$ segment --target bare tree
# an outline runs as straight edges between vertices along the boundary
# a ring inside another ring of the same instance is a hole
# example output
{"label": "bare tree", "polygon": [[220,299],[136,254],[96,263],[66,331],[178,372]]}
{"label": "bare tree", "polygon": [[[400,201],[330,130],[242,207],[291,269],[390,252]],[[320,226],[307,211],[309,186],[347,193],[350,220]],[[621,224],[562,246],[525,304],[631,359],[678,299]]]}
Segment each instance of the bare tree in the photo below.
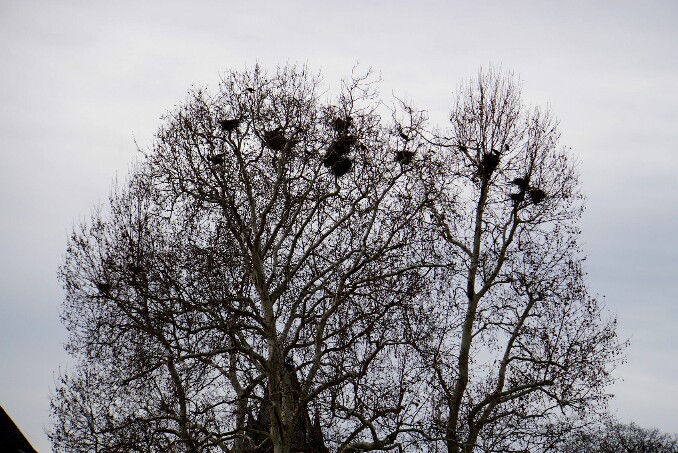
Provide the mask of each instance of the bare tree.
{"label": "bare tree", "polygon": [[54,421],[51,435],[56,451],[294,452],[418,450],[507,451],[544,446],[572,428],[572,414],[604,408],[609,372],[620,350],[612,322],[603,319],[598,301],[588,296],[577,239],[577,221],[583,208],[575,171],[567,154],[557,147],[558,135],[550,114],[524,110],[512,78],[494,72],[484,73],[460,93],[449,134],[431,131],[424,113],[406,106],[389,120],[369,77],[354,77],[344,83],[337,98],[322,99],[319,77],[294,66],[269,75],[260,70],[227,73],[215,95],[193,89],[185,103],[166,116],[151,148],[124,185],[114,190],[107,209],[99,210],[72,235],[60,274],[67,293],[62,316],[71,334],[68,349],[78,360],[75,371],[62,377],[52,402]]}
{"label": "bare tree", "polygon": [[678,435],[665,433],[655,429],[649,429],[643,428],[633,423],[625,424],[613,421],[589,427],[570,436],[558,446],[557,451],[569,453],[579,452],[586,453],[671,453],[678,451]]}
{"label": "bare tree", "polygon": [[620,352],[613,321],[605,320],[598,301],[588,295],[577,236],[577,222],[584,208],[571,156],[558,146],[557,123],[547,110],[525,108],[521,102],[519,87],[512,75],[489,69],[462,86],[451,114],[451,131],[433,134],[430,140],[439,146],[429,183],[429,214],[442,239],[439,251],[443,263],[449,263],[449,269],[433,277],[436,296],[423,301],[433,314],[428,343],[416,345],[431,374],[431,439],[440,439],[433,449],[444,448],[450,453],[475,451],[532,451],[573,426],[570,416],[604,409],[605,387],[610,381],[610,372]]}
{"label": "bare tree", "polygon": [[[63,380],[53,404],[56,423],[52,436],[57,451],[205,451],[209,450],[289,452],[311,433],[310,411],[315,411],[314,432],[324,431],[327,441],[339,451],[391,448],[403,426],[398,415],[408,391],[399,352],[405,347],[400,326],[420,286],[419,268],[426,250],[416,227],[423,204],[422,192],[412,189],[408,163],[397,162],[388,144],[394,139],[374,111],[376,103],[370,80],[361,77],[348,81],[337,99],[323,103],[318,92],[319,80],[305,69],[287,68],[270,77],[258,69],[247,73],[228,73],[214,97],[199,89],[190,93],[188,101],[167,117],[143,163],[133,173],[128,184],[114,192],[108,212],[96,214],[72,236],[61,275],[68,293],[62,317],[71,332],[70,351],[80,359],[80,372]],[[87,382],[97,380],[97,391]]]}

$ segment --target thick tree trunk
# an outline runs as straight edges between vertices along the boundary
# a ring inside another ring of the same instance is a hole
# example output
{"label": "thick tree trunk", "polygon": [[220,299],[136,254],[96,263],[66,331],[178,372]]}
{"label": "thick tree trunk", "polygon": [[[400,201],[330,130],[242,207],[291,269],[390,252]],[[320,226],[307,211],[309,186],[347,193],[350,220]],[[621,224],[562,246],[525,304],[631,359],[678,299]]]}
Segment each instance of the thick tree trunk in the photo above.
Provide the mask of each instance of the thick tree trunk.
{"label": "thick tree trunk", "polygon": [[279,351],[273,353],[271,359],[271,374],[269,377],[269,411],[271,419],[271,439],[273,446],[273,453],[290,453],[293,441],[294,429],[296,425],[295,420],[297,401],[295,401],[295,394],[289,370],[287,369]]}

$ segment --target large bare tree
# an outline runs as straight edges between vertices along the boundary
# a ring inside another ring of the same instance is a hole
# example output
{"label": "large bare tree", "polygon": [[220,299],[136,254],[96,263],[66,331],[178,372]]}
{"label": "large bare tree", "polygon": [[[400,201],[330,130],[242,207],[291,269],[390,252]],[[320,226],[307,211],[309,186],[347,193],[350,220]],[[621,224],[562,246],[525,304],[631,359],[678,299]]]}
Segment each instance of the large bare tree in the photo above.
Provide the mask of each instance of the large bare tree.
{"label": "large bare tree", "polygon": [[510,76],[486,71],[460,93],[449,133],[432,131],[425,115],[407,106],[389,111],[379,99],[370,77],[351,77],[333,99],[321,93],[320,79],[305,68],[286,67],[270,75],[259,69],[226,74],[215,95],[195,88],[181,106],[167,115],[152,145],[125,183],[114,189],[109,204],[73,233],[60,274],[67,292],[62,317],[71,334],[67,349],[78,359],[74,370],[62,376],[52,402],[55,422],[50,434],[57,451],[295,452],[412,450],[495,451],[542,446],[570,428],[570,414],[602,407],[610,369],[619,351],[612,323],[603,319],[597,301],[587,294],[576,237],[582,205],[574,169],[567,154],[559,148],[554,119],[539,110],[525,110]]}
{"label": "large bare tree", "polygon": [[151,148],[126,185],[114,191],[108,211],[100,212],[73,234],[61,274],[67,293],[63,316],[71,335],[68,349],[80,359],[79,370],[60,385],[53,405],[57,423],[52,435],[57,451],[205,451],[210,450],[291,452],[320,431],[338,452],[392,447],[403,424],[398,415],[407,391],[406,363],[395,358],[404,346],[401,327],[420,285],[419,269],[426,252],[418,227],[424,193],[414,188],[417,180],[406,177],[412,166],[390,151],[394,136],[374,111],[376,103],[369,79],[351,78],[336,99],[321,102],[318,78],[302,68],[286,68],[271,76],[257,70],[226,75],[216,96],[195,89],[183,105],[168,115]]}

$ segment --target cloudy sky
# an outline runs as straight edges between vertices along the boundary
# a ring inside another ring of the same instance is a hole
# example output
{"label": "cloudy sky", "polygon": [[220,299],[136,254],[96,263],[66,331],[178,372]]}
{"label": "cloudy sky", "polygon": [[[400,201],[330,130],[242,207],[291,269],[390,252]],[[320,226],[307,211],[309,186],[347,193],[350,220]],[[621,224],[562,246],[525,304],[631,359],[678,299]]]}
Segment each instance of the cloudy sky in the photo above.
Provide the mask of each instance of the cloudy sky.
{"label": "cloudy sky", "polygon": [[561,121],[562,141],[577,156],[588,206],[582,225],[591,288],[618,317],[620,335],[631,340],[626,363],[618,368],[612,406],[621,419],[678,433],[678,327],[678,2],[664,1],[392,1],[147,1],[63,1],[0,0],[0,402],[39,451],[50,451],[44,430],[48,426],[49,394],[59,370],[70,363],[62,347],[67,335],[58,318],[63,293],[56,275],[72,225],[87,217],[92,207],[105,201],[115,176],[122,178],[138,155],[135,144],[148,145],[162,114],[183,100],[190,85],[215,86],[221,73],[230,69],[240,70],[258,63],[270,69],[289,61],[321,69],[328,85],[337,85],[356,63],[373,69],[383,77],[382,93],[403,96],[444,124],[456,86],[483,65],[498,64],[521,75],[526,103],[548,105]]}

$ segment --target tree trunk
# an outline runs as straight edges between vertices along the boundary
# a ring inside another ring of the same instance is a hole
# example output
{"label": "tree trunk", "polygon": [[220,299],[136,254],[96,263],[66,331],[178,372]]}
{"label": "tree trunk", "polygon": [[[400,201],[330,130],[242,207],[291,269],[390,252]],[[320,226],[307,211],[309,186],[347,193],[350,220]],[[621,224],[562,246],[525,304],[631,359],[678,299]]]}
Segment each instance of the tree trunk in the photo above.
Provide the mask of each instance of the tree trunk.
{"label": "tree trunk", "polygon": [[469,366],[470,352],[473,335],[473,330],[479,299],[475,290],[476,280],[481,252],[482,228],[483,216],[489,188],[489,176],[483,176],[476,212],[474,231],[474,240],[470,265],[467,278],[467,294],[468,304],[463,326],[461,342],[458,359],[458,373],[448,407],[449,411],[447,429],[447,439],[448,453],[469,453],[473,451],[473,447],[462,440],[458,431],[459,417],[463,398],[469,379]]}
{"label": "tree trunk", "polygon": [[295,422],[296,405],[294,391],[290,377],[289,372],[286,368],[279,351],[273,353],[271,364],[271,374],[269,377],[269,411],[271,419],[271,439],[273,447],[273,453],[290,453],[292,445]]}

